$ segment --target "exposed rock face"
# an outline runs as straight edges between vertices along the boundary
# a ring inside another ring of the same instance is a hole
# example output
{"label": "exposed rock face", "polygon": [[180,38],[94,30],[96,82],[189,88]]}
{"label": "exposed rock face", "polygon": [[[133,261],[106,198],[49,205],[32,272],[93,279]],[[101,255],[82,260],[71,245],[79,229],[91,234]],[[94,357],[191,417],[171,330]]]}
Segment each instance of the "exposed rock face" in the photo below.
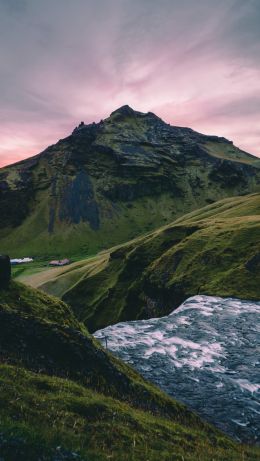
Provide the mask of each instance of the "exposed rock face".
{"label": "exposed rock face", "polygon": [[[248,193],[256,190],[260,176],[256,158],[239,150],[229,141],[224,138],[203,135],[188,128],[170,126],[154,114],[137,112],[126,105],[113,112],[104,122],[85,125],[82,121],[71,135],[32,158],[0,170],[0,241],[3,249],[8,253],[19,240],[19,251],[34,254],[58,254],[63,243],[68,254],[86,252],[92,253],[100,249],[123,241],[173,220],[180,215],[224,197]],[[27,226],[30,230],[30,244],[20,235],[26,235]]]}
{"label": "exposed rock face", "polygon": [[54,230],[56,215],[58,211],[58,218],[60,222],[65,222],[69,224],[79,224],[81,221],[89,223],[91,229],[96,230],[99,228],[99,210],[94,195],[93,187],[90,179],[85,171],[79,171],[74,178],[64,178],[64,182],[60,189],[59,198],[57,202],[56,187],[56,181],[53,182],[52,187],[54,199],[50,207],[48,230],[51,234]]}
{"label": "exposed rock face", "polygon": [[11,265],[9,256],[5,255],[0,255],[0,289],[8,287],[11,277]]}

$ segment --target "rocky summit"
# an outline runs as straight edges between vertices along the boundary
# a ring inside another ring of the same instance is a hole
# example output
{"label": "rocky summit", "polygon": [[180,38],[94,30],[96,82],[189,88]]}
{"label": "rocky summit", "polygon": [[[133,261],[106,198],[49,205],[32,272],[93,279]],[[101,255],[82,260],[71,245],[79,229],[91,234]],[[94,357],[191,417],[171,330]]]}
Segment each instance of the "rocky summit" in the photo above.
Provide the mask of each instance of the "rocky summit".
{"label": "rocky summit", "polygon": [[226,197],[254,192],[259,186],[260,175],[259,162],[255,157],[240,150],[225,138],[200,134],[189,128],[171,126],[152,113],[137,112],[128,106],[124,106],[113,112],[106,120],[86,125],[82,122],[69,136],[35,156],[0,170],[0,237],[1,251],[17,257],[27,254],[34,256],[53,256],[92,254],[102,249],[128,240],[172,221],[183,214]]}

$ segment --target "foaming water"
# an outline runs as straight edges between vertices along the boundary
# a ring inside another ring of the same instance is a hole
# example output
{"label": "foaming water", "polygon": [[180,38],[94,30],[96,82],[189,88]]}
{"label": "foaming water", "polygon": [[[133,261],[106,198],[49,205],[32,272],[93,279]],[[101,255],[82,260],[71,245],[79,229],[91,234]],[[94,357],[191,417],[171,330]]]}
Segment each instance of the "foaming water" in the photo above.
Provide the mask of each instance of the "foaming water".
{"label": "foaming water", "polygon": [[260,411],[259,393],[260,389],[259,362],[259,323],[260,303],[235,299],[204,296],[195,296],[187,300],[176,310],[166,317],[155,319],[119,323],[96,332],[95,336],[115,354],[138,370],[145,378],[153,382],[166,392],[184,403],[223,430],[239,440],[259,443]]}

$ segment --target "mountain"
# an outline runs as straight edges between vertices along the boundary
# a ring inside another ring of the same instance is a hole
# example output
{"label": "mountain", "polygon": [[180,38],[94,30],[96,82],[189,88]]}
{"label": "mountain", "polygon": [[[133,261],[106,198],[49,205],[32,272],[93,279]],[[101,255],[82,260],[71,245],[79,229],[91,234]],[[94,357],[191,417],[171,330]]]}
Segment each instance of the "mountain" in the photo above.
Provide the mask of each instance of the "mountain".
{"label": "mountain", "polygon": [[107,326],[121,321],[159,317],[168,314],[190,296],[201,294],[256,300],[260,300],[260,287],[258,275],[260,271],[260,194],[252,194],[247,196],[225,199],[188,214],[172,223],[146,235],[101,253],[95,257],[76,263],[65,269],[58,269],[56,273],[50,270],[22,279],[27,283],[35,285],[48,292],[59,296],[71,305],[76,315],[92,332]]}
{"label": "mountain", "polygon": [[12,281],[9,288],[0,290],[0,401],[1,407],[0,430],[0,454],[3,461],[74,461],[103,461],[110,459],[126,461],[134,459],[140,461],[146,459],[157,461],[159,456],[162,461],[176,460],[227,461],[257,461],[258,449],[239,445],[180,404],[143,379],[139,374],[106,351],[99,344],[75,318],[70,308],[64,302]]}
{"label": "mountain", "polygon": [[172,221],[183,214],[229,196],[240,195],[256,191],[259,186],[260,173],[259,160],[235,147],[231,141],[215,136],[206,136],[187,128],[170,126],[154,114],[137,112],[126,105],[113,112],[105,121],[86,125],[82,122],[67,138],[61,140],[38,155],[0,170],[0,240],[1,252],[5,252],[14,257],[27,256],[57,257],[91,255],[102,249],[128,240]]}

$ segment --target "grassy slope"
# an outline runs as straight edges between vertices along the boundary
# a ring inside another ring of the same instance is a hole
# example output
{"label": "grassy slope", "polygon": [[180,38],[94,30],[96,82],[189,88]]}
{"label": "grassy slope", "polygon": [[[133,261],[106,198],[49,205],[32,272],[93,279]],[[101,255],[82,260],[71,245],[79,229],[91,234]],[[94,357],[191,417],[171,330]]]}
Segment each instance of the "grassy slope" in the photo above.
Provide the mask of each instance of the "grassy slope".
{"label": "grassy slope", "polygon": [[231,159],[238,162],[249,164],[255,164],[255,165],[259,164],[259,158],[254,156],[243,151],[236,147],[232,144],[228,144],[224,142],[215,143],[210,141],[206,142],[204,146],[210,155],[214,156],[221,159]]}
{"label": "grassy slope", "polygon": [[[174,200],[167,194],[149,199],[145,198],[135,201],[130,210],[124,202],[117,202],[116,210],[111,210],[112,206],[105,199],[101,198],[100,203],[102,218],[100,230],[92,230],[88,224],[81,222],[77,226],[66,223],[61,224],[55,233],[49,234],[47,230],[47,221],[42,218],[48,214],[48,200],[44,197],[45,206],[40,207],[41,197],[37,206],[37,211],[25,220],[22,225],[14,229],[6,228],[0,231],[1,252],[9,254],[13,257],[23,257],[29,255],[33,257],[39,257],[49,260],[55,258],[91,256],[104,248],[108,248],[116,243],[121,243],[154,228],[158,227],[182,214],[180,200]],[[188,204],[186,208],[188,212],[206,202],[202,198],[193,201],[192,205]]]}
{"label": "grassy slope", "polygon": [[260,251],[260,194],[253,194],[248,196],[226,199],[189,214],[169,225],[162,228],[155,232],[99,255],[78,267],[74,265],[62,272],[56,277],[49,271],[44,280],[41,276],[37,279],[32,276],[27,282],[36,284],[46,291],[63,297],[73,308],[79,319],[83,321],[92,331],[118,321],[164,315],[176,307],[186,298],[199,292],[211,295],[230,296],[248,299],[260,299],[260,287],[258,278],[259,264],[257,257]]}
{"label": "grassy slope", "polygon": [[184,407],[142,379],[137,373],[101,348],[77,321],[68,307],[63,303],[39,292],[13,282],[8,290],[0,291],[0,407],[0,453],[3,461],[32,461],[41,459],[55,461],[79,459],[88,461],[112,459],[118,460],[159,460],[183,460],[220,461],[257,460],[259,449],[239,446]]}

